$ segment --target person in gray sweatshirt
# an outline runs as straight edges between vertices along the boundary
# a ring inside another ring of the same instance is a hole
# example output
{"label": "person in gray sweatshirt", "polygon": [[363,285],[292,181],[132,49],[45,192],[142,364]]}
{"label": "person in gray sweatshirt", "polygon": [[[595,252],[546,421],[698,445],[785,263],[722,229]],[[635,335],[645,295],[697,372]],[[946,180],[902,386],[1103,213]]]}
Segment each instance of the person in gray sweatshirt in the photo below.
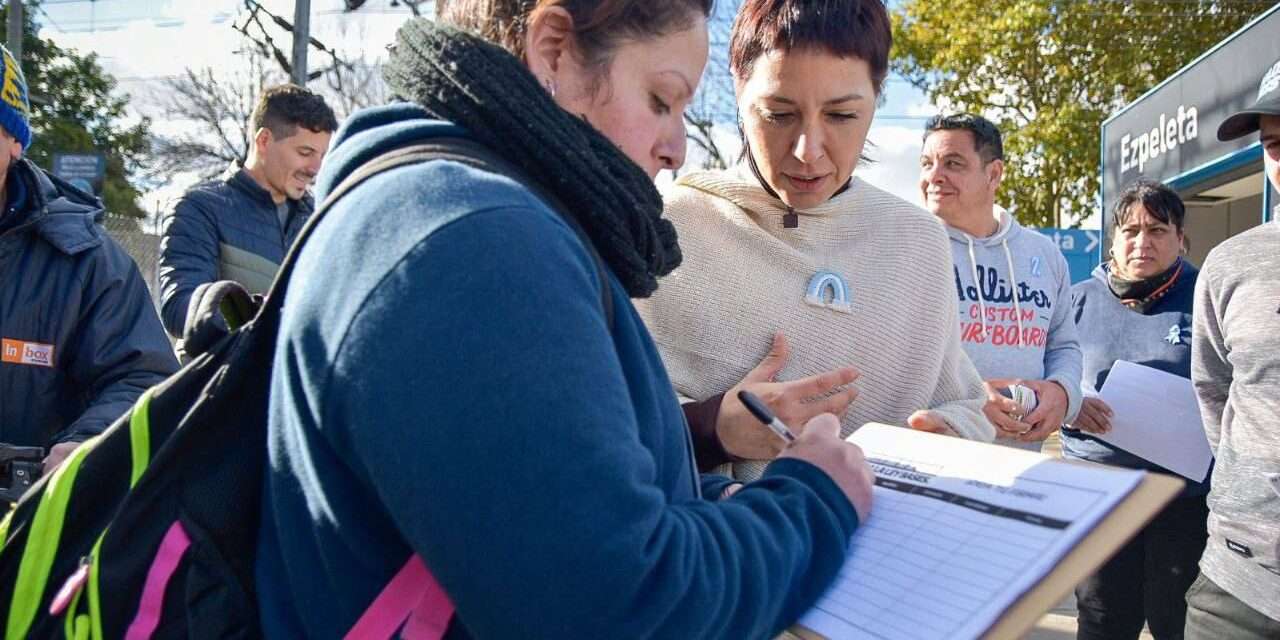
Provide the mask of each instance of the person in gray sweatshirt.
{"label": "person in gray sweatshirt", "polygon": [[[1186,238],[1186,207],[1175,191],[1161,183],[1143,178],[1129,183],[1116,197],[1111,209],[1108,259],[1096,268],[1092,277],[1073,286],[1073,317],[1079,329],[1084,358],[1083,388],[1087,394],[1077,419],[1062,429],[1062,449],[1065,458],[1170,474],[1169,470],[1105,441],[1100,436],[1124,425],[1113,424],[1114,410],[1096,393],[1106,386],[1113,368],[1119,360],[1139,364],[1190,380],[1191,376],[1191,330],[1198,270],[1181,255]],[[1187,484],[1181,495],[1168,504],[1092,575],[1076,586],[1077,640],[1138,640],[1145,626],[1155,640],[1182,640],[1186,617],[1186,594],[1199,572],[1197,567],[1206,545],[1208,477]]]}
{"label": "person in gray sweatshirt", "polygon": [[[1048,237],[1026,229],[994,202],[1004,171],[1002,138],[995,125],[980,116],[960,114],[932,118],[926,126],[921,160],[920,187],[926,207],[944,222],[951,240],[956,293],[958,297],[963,348],[985,380],[990,399],[983,411],[998,429],[999,443],[1038,451],[1044,439],[1077,414],[1081,404],[1082,355],[1071,313],[1070,275],[1064,255]],[[1032,411],[1000,393],[1017,384],[1034,390],[1037,403]]]}
{"label": "person in gray sweatshirt", "polygon": [[[1272,221],[1229,239],[1213,249],[1204,262],[1197,285],[1192,338],[1192,374],[1208,438],[1217,460],[1208,501],[1208,543],[1200,563],[1201,575],[1187,593],[1186,639],[1280,638],[1280,223]],[[1271,184],[1280,190],[1280,60],[1264,74],[1255,105],[1225,120],[1218,131],[1219,140],[1235,139],[1258,132],[1263,150],[1265,171]]]}

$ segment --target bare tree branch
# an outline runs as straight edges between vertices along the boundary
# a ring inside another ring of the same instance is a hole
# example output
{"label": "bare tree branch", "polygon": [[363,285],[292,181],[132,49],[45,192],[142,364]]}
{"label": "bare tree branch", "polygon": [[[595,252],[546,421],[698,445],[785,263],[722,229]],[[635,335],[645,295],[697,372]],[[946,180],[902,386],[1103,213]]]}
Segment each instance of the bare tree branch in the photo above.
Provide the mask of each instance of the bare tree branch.
{"label": "bare tree branch", "polygon": [[[308,72],[308,80],[325,79],[325,85],[321,92],[330,102],[339,116],[345,116],[359,109],[384,103],[387,93],[381,77],[380,66],[364,63],[362,54],[360,62],[352,62],[316,38],[311,36],[309,43],[311,47],[326,55],[330,60],[329,65]],[[290,21],[269,11],[255,0],[244,0],[249,13],[242,24],[235,27],[255,50],[267,59],[274,60],[286,77],[292,74],[289,56],[278,46],[263,19],[289,34],[293,34],[293,26]],[[428,5],[431,0],[398,0],[408,7],[415,16],[420,15],[421,7]]]}
{"label": "bare tree branch", "polygon": [[427,4],[429,0],[399,0],[399,3],[404,5],[409,8],[410,11],[414,17],[419,17],[423,14],[421,12],[421,7]]}
{"label": "bare tree branch", "polygon": [[386,103],[388,96],[388,91],[381,75],[381,66],[361,61],[353,63],[347,62],[336,62],[323,73],[324,86],[319,90],[338,114],[344,117],[357,110]]}
{"label": "bare tree branch", "polygon": [[[419,17],[422,15],[423,7],[430,4],[433,0],[391,0],[389,4],[393,7],[401,5],[406,6],[414,17]],[[349,0],[346,4],[345,12],[350,13],[358,10],[365,4],[365,0],[359,0],[353,2]]]}
{"label": "bare tree branch", "polygon": [[686,131],[687,138],[704,151],[706,156],[702,163],[702,169],[726,169],[730,164],[714,138],[715,123],[712,117],[702,114],[696,114],[687,110],[684,114],[684,119],[687,126]]}
{"label": "bare tree branch", "polygon": [[180,172],[195,172],[204,178],[216,175],[232,162],[245,162],[252,136],[249,121],[258,95],[266,85],[279,79],[266,65],[259,51],[250,49],[245,70],[230,74],[217,74],[211,69],[194,70],[188,69],[180,76],[165,81],[159,106],[165,120],[183,124],[182,133],[156,136],[152,151],[151,177],[160,177]]}
{"label": "bare tree branch", "polygon": [[[232,26],[244,37],[245,43],[240,52],[245,67],[234,73],[215,73],[212,69],[186,70],[182,75],[166,81],[159,107],[166,121],[190,124],[179,134],[157,135],[152,151],[153,160],[149,176],[159,178],[178,172],[195,172],[203,178],[212,177],[233,162],[245,162],[254,133],[249,122],[258,97],[268,85],[286,81],[290,70],[286,57],[267,30],[267,24],[279,22],[253,0],[245,0],[249,11],[243,22]],[[387,92],[379,66],[362,60],[348,61],[323,43],[313,40],[312,45],[330,57],[331,63],[308,74],[312,79],[323,80],[323,85],[311,87],[324,96],[341,118],[356,110],[385,102]]]}

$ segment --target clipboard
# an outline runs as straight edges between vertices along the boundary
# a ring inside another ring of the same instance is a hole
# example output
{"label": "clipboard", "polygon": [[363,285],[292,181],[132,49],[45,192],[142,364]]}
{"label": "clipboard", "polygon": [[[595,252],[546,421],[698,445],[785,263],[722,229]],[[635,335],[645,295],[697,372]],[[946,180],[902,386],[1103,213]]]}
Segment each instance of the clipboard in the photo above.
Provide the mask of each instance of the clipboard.
{"label": "clipboard", "polygon": [[[1001,640],[1021,638],[1035,627],[1042,617],[1055,606],[1082,581],[1097,570],[1180,493],[1185,483],[1182,479],[1148,471],[1139,483],[1109,514],[1072,549],[1054,569],[1012,605],[982,637],[986,640]],[[797,624],[788,631],[805,640],[828,640],[824,637]],[[1080,461],[1055,460],[1056,464],[1094,464]]]}

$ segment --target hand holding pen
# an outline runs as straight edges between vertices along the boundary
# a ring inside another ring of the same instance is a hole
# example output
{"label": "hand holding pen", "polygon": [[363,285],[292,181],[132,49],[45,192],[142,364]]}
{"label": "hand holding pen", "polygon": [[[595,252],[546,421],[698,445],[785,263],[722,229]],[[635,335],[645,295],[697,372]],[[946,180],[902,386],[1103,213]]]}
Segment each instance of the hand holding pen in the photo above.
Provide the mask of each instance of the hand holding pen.
{"label": "hand holding pen", "polygon": [[749,391],[742,390],[737,393],[739,398],[747,409],[754,417],[777,435],[788,444],[796,440],[795,434],[773,414],[763,401]]}
{"label": "hand holding pen", "polygon": [[715,434],[725,452],[735,459],[764,460],[775,458],[781,451],[785,443],[759,427],[758,422],[739,399],[738,390],[747,390],[765,403],[783,422],[800,427],[820,413],[831,413],[841,418],[856,399],[859,392],[854,384],[859,376],[858,370],[848,367],[838,368],[791,380],[778,380],[779,376],[788,363],[790,355],[789,343],[781,331],[774,334],[770,350],[745,377],[723,396],[715,425]]}
{"label": "hand holding pen", "polygon": [[738,397],[753,415],[779,437],[788,443],[778,458],[794,458],[811,464],[827,474],[846,496],[856,511],[860,522],[865,522],[871,509],[874,474],[867,464],[861,448],[840,438],[840,422],[833,414],[821,414],[810,420],[798,436],[775,416],[765,403],[748,391],[738,391]]}

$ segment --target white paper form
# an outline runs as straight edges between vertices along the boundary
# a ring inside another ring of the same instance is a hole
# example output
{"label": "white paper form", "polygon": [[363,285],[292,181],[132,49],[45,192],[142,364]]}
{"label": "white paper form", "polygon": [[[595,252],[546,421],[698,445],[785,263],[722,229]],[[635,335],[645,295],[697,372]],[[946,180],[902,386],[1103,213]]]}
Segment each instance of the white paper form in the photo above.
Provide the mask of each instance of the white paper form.
{"label": "white paper form", "polygon": [[1212,459],[1192,380],[1129,361],[1117,361],[1113,366],[1098,396],[1113,409],[1112,428],[1107,434],[1092,434],[1100,439],[1197,482],[1203,481],[1208,473]]}
{"label": "white paper form", "polygon": [[877,424],[867,424],[848,438],[862,447],[877,476],[871,515],[852,538],[848,557],[836,581],[799,624],[830,639],[884,639],[976,638],[992,627],[1002,614],[1049,572],[1085,535],[1141,481],[1144,472],[1064,463],[1044,455]]}

